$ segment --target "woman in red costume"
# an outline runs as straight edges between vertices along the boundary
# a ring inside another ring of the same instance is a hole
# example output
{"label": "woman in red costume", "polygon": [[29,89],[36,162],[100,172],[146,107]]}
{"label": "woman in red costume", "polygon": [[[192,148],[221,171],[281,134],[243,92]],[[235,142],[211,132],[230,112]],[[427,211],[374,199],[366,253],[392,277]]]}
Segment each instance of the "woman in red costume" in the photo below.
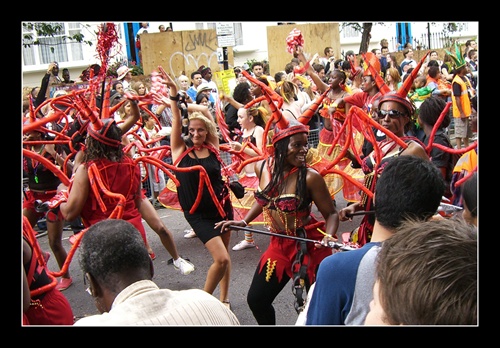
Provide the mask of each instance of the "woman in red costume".
{"label": "woman in red costume", "polygon": [[[28,179],[28,189],[24,192],[23,209],[23,214],[28,220],[33,227],[38,220],[44,217],[45,213],[37,212],[35,205],[35,201],[50,201],[57,193],[57,189],[61,182],[60,178],[54,174],[51,170],[40,161],[27,157],[23,157],[23,170]],[[46,132],[42,127],[26,132],[23,137],[23,142],[34,145],[25,145],[26,148],[52,162],[62,166],[64,165],[64,159],[61,155],[57,154],[54,144],[43,144],[42,141],[46,141]],[[67,257],[67,253],[62,242],[62,238],[64,221],[54,214],[49,214],[46,219],[49,243],[52,251],[60,268],[62,269]],[[68,288],[72,283],[72,279],[68,270],[62,277],[56,288],[62,291]],[[29,123],[34,123],[35,119],[34,114],[31,114]]]}
{"label": "woman in red costume", "polygon": [[[352,95],[346,85],[347,75],[341,70],[335,69],[330,74],[329,86],[319,77],[311,66],[306,64],[307,61],[301,47],[297,47],[296,53],[298,58],[308,67],[307,72],[316,85],[319,92],[323,93],[328,89],[330,89],[323,101],[323,107],[319,112],[323,119],[323,127],[319,134],[319,142],[317,148],[318,152],[321,157],[329,162],[334,161],[340,153],[347,140],[347,128],[341,133],[337,141],[334,145],[335,139],[341,131],[346,115],[345,107],[330,108],[336,100]],[[329,174],[324,177],[332,197],[342,189],[345,200],[349,202],[355,202],[360,200],[359,189],[347,180],[343,180],[337,175]],[[354,170],[349,166],[350,160],[347,158],[343,158],[338,163],[336,168],[344,171],[349,170],[349,175],[362,181],[363,175],[361,171]],[[352,148],[360,147],[364,137],[357,131],[352,137],[355,143]],[[329,153],[333,145],[334,149]]]}
{"label": "woman in red costume", "polygon": [[[122,129],[130,129],[139,119],[140,113],[136,112],[133,116],[126,119],[119,127],[112,118],[102,119],[93,119],[87,128],[88,135],[86,141],[82,164],[78,166],[68,190],[63,184],[59,185],[58,201],[51,204],[51,208],[59,206],[60,212],[65,220],[69,221],[81,215],[83,223],[87,227],[99,221],[109,218],[116,208],[124,209],[122,219],[126,220],[133,224],[140,232],[147,247],[146,233],[142,221],[141,215],[138,209],[142,201],[141,190],[141,176],[140,169],[132,159],[124,153],[122,142]],[[121,207],[117,198],[107,195],[103,195],[102,190],[98,188],[99,177],[109,192],[123,195],[125,201]],[[89,167],[95,167],[99,174],[93,180],[93,185],[89,174]],[[133,107],[137,108],[137,101],[132,101]],[[101,198],[104,204],[103,208],[100,203]]]}
{"label": "woman in red costume", "polygon": [[[308,127],[294,120],[288,122],[285,117],[281,117],[272,139],[274,154],[255,163],[255,170],[259,180],[259,186],[255,194],[256,201],[243,220],[221,221],[215,225],[223,231],[229,230],[229,225],[246,226],[262,213],[266,225],[275,236],[270,236],[270,244],[261,257],[253,278],[247,297],[248,304],[259,325],[275,325],[276,318],[272,302],[290,280],[300,278],[301,282],[296,284],[307,289],[315,280],[315,276],[318,265],[325,257],[332,254],[332,249],[323,246],[320,242],[332,241],[337,231],[339,223],[338,213],[331,199],[324,179],[317,171],[306,164],[306,158],[308,150]],[[278,235],[306,237],[318,241],[318,243],[307,243],[281,237]],[[324,221],[317,221],[311,213],[311,209],[313,202],[324,217]]]}
{"label": "woman in red costume", "polygon": [[70,304],[64,294],[56,288],[56,279],[50,275],[46,262],[48,253],[44,253],[40,248],[34,232],[27,218],[23,215],[23,293],[25,300],[23,303],[23,325],[73,325],[74,321],[73,313]]}

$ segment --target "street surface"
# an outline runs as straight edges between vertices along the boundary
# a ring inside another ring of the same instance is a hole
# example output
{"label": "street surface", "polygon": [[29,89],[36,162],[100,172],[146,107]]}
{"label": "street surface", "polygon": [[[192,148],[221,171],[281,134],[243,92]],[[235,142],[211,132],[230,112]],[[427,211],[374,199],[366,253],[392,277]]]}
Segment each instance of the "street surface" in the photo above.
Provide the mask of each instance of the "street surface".
{"label": "street surface", "polygon": [[[157,257],[153,262],[155,271],[153,279],[160,288],[168,288],[172,290],[179,290],[193,288],[203,288],[207,271],[212,261],[209,253],[198,238],[184,239],[184,230],[190,228],[181,211],[167,209],[157,209],[159,214],[165,224],[172,232],[179,252],[181,256],[190,260],[195,266],[195,271],[188,275],[182,275],[168,261],[172,257],[163,247],[157,234],[145,224],[148,240]],[[257,247],[238,251],[230,250],[232,265],[230,291],[229,297],[232,309],[242,325],[251,326],[257,324],[246,302],[246,296],[261,253],[266,249],[269,241],[269,235],[254,233],[254,237]],[[98,314],[92,297],[85,291],[86,287],[83,282],[83,276],[78,263],[78,250],[77,250],[70,265],[70,273],[73,279],[73,284],[63,292],[71,304],[76,319],[89,315]],[[290,281],[275,300],[274,305],[276,313],[277,325],[294,325],[298,315],[294,308],[294,296],[292,292],[292,281]],[[355,216],[352,222],[340,222],[339,233],[347,232],[358,226],[362,216]],[[231,238],[230,249],[244,238],[244,231],[234,231]],[[38,240],[43,250],[50,252],[47,235],[42,233]],[[68,238],[72,235],[72,231],[65,230],[63,234],[63,244],[68,252],[71,247]],[[346,204],[340,191],[336,196],[337,210],[343,208]],[[52,252],[48,264],[50,270],[55,271],[59,270]],[[219,293],[217,288],[213,295],[218,298]],[[263,225],[259,225],[254,228],[261,229]]]}

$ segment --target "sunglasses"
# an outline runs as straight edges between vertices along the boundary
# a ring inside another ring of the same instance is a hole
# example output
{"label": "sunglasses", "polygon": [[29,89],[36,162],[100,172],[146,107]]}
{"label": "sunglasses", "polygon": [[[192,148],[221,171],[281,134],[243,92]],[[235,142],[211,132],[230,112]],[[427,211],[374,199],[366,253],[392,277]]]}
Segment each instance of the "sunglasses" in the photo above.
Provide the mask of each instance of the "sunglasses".
{"label": "sunglasses", "polygon": [[381,118],[385,118],[386,115],[389,115],[389,117],[394,119],[402,116],[406,116],[406,114],[397,110],[391,109],[393,110],[379,110],[378,113],[378,117]]}

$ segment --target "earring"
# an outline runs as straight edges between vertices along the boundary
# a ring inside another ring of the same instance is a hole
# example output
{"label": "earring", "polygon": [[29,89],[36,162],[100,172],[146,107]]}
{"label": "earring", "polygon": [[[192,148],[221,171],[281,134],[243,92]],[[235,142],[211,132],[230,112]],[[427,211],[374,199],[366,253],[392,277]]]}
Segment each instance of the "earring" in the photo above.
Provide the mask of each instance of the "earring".
{"label": "earring", "polygon": [[84,283],[86,286],[88,282],[88,285],[86,289],[86,292],[89,294],[93,297],[94,297],[93,291],[92,284],[89,273],[85,273],[84,278]]}

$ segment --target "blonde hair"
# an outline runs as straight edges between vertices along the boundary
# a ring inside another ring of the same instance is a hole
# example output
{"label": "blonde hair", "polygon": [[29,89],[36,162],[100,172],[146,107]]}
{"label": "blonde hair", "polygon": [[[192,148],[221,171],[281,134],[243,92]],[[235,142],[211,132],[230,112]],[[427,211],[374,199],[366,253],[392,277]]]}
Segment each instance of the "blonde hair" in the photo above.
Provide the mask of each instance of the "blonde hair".
{"label": "blonde hair", "polygon": [[386,77],[385,82],[387,82],[387,76],[389,76],[390,75],[392,79],[394,85],[397,87],[398,83],[401,82],[401,76],[399,73],[398,69],[392,67],[386,70]]}
{"label": "blonde hair", "polygon": [[146,83],[141,81],[136,81],[132,83],[131,88],[138,93],[138,91],[141,85],[143,85],[145,90],[145,93],[146,95],[149,91],[148,87]]}
{"label": "blonde hair", "polygon": [[268,112],[266,108],[261,106],[257,106],[259,107],[252,107],[248,109],[246,109],[248,114],[254,118],[253,122],[257,125],[262,126],[264,129],[269,117]]}
{"label": "blonde hair", "polygon": [[218,135],[217,128],[214,121],[213,121],[206,117],[203,113],[198,111],[193,111],[195,112],[190,113],[188,117],[189,121],[194,120],[200,120],[204,123],[207,130],[207,141],[213,144],[217,143],[214,141],[219,138]]}
{"label": "blonde hair", "polygon": [[299,90],[297,85],[290,81],[287,80],[283,81],[279,81],[281,82],[277,84],[275,91],[282,96],[285,101],[285,102],[290,103],[294,100],[294,97],[296,97]]}
{"label": "blonde hair", "polygon": [[[127,115],[125,109],[125,108],[131,101],[127,99],[119,108],[117,111],[120,117],[120,119],[124,120],[125,119]],[[134,95],[138,95],[137,91],[133,89],[126,91]]]}

